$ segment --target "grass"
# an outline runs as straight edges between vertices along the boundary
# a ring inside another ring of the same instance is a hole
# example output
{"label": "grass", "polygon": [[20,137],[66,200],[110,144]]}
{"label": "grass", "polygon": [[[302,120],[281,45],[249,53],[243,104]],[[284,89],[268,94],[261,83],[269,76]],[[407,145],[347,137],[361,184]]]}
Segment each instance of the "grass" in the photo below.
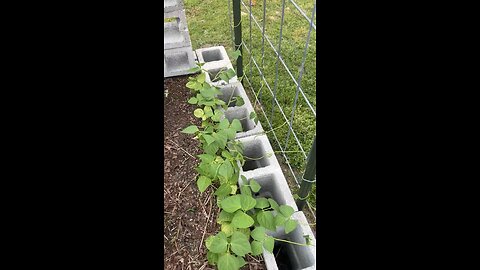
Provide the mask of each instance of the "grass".
{"label": "grass", "polygon": [[[233,45],[228,0],[184,0],[189,31],[193,49],[224,45],[232,60]],[[255,103],[255,96],[261,92],[260,102],[274,128],[284,124],[285,120],[276,106],[272,109],[273,96],[264,84],[256,67],[250,57],[254,59],[260,67],[262,63],[262,32],[252,20],[250,32],[249,7],[249,0],[243,0],[246,6],[241,5],[242,27],[242,34],[244,42],[248,48],[252,50],[252,55],[248,54],[247,50],[243,49],[244,65],[244,72],[252,84],[252,88],[245,79],[243,84],[252,102]],[[282,34],[281,55],[295,79],[298,79],[309,28],[309,24],[289,0],[285,0],[284,21]],[[315,133],[316,119],[300,93],[293,119],[292,128],[307,155],[311,147]],[[316,31],[312,29],[301,85],[308,100],[316,111]],[[278,102],[289,121],[291,117],[296,90],[295,84],[281,63],[278,64],[278,78],[276,92]],[[290,151],[286,155],[299,180],[306,166],[306,160],[291,133],[286,147],[286,138],[289,131],[288,125],[284,125],[274,131],[284,151]],[[278,51],[278,46],[281,20],[282,0],[266,0],[265,33]],[[263,61],[263,68],[265,79],[273,90],[275,84],[276,56],[269,44],[265,41]],[[261,27],[263,18],[263,0],[256,0],[256,5],[251,7],[253,15]],[[306,16],[311,17],[314,0],[297,0],[295,2],[305,11]],[[267,134],[275,151],[280,150],[272,131]],[[265,130],[269,130],[268,124],[260,109],[256,111]],[[315,184],[308,199],[312,206],[316,207]],[[291,182],[293,177],[289,175],[285,175]],[[316,24],[316,16],[314,22]]]}

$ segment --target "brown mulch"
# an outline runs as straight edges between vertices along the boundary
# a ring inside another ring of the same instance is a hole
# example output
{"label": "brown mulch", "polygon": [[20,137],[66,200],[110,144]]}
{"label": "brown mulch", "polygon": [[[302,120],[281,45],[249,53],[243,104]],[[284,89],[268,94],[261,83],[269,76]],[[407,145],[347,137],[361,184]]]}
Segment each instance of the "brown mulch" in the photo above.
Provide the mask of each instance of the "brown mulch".
{"label": "brown mulch", "polygon": [[[204,242],[207,237],[220,231],[220,227],[216,220],[219,210],[216,203],[212,188],[208,188],[202,195],[195,184],[197,174],[195,168],[199,161],[196,156],[202,153],[199,142],[193,139],[191,135],[180,133],[184,128],[192,124],[200,125],[200,120],[194,117],[193,112],[197,106],[188,104],[187,100],[191,97],[191,91],[185,87],[188,76],[169,78],[164,80],[164,89],[168,91],[168,95],[164,100],[164,269],[187,270],[199,270],[216,269],[208,264],[206,253],[207,252]],[[260,256],[255,258],[247,256],[247,264],[241,269],[262,270],[266,269]]]}

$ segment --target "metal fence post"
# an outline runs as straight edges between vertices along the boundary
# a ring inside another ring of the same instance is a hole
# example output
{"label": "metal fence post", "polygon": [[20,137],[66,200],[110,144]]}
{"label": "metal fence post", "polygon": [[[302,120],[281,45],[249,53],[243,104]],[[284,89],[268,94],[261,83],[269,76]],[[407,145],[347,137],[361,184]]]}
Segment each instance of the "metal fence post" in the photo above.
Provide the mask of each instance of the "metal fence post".
{"label": "metal fence post", "polygon": [[296,202],[298,209],[302,210],[306,202],[307,197],[309,194],[313,183],[317,181],[315,180],[316,172],[316,134],[308,157],[307,162],[306,168],[301,182],[300,189],[298,195],[299,197]]}
{"label": "metal fence post", "polygon": [[235,43],[234,41],[235,46],[234,49],[235,51],[239,49],[242,55],[238,57],[236,61],[237,69],[237,77],[242,77],[242,81],[243,79],[243,60],[242,39],[242,35],[241,14],[241,8],[240,4],[241,0],[233,0],[233,13],[234,35]]}

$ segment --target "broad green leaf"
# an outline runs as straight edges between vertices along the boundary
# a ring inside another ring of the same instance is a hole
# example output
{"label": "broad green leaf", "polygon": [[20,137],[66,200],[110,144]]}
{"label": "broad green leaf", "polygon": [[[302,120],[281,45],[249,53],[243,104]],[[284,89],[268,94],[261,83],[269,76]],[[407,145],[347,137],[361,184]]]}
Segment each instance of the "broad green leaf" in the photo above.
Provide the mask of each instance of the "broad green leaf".
{"label": "broad green leaf", "polygon": [[216,253],[210,252],[212,251],[207,251],[207,259],[210,265],[215,265],[218,261],[218,254]]}
{"label": "broad green leaf", "polygon": [[205,106],[203,110],[204,110],[204,114],[208,117],[210,117],[214,115],[212,108],[209,106]]}
{"label": "broad green leaf", "polygon": [[236,195],[225,198],[221,203],[221,208],[227,212],[232,213],[233,213],[239,209],[241,208],[240,197],[239,195]]}
{"label": "broad green leaf", "polygon": [[279,212],[279,207],[278,203],[274,200],[270,198],[269,197],[268,202],[269,202],[271,207],[278,212]]}
{"label": "broad green leaf", "polygon": [[262,209],[269,207],[270,205],[267,199],[265,198],[256,198],[256,203],[255,208]]}
{"label": "broad green leaf", "polygon": [[246,256],[244,255],[251,252],[251,248],[250,243],[247,237],[243,234],[239,232],[233,232],[230,243],[231,245],[231,249],[236,255],[241,256]]}
{"label": "broad green leaf", "polygon": [[215,104],[222,106],[226,104],[223,100],[219,99],[216,99],[215,102]]}
{"label": "broad green leaf", "polygon": [[186,128],[182,130],[182,133],[190,134],[194,134],[195,132],[199,131],[198,127],[194,125],[190,125],[192,126],[189,126]]}
{"label": "broad green leaf", "polygon": [[213,155],[205,154],[201,154],[197,156],[201,159],[202,162],[209,163],[213,162],[215,158]]}
{"label": "broad green leaf", "polygon": [[222,150],[222,156],[227,159],[230,159],[234,158],[232,156],[228,151],[224,150],[223,152]]}
{"label": "broad green leaf", "polygon": [[219,124],[218,129],[223,130],[223,129],[227,129],[228,128],[230,124],[228,120],[229,119],[224,118],[226,119],[222,119]]}
{"label": "broad green leaf", "polygon": [[236,130],[232,128],[227,128],[229,129],[225,129],[225,131],[227,135],[229,140],[231,140],[235,139],[236,135]]}
{"label": "broad green leaf", "polygon": [[277,213],[277,214],[274,219],[275,225],[278,226],[284,226],[284,225],[288,218],[287,218],[280,213]]}
{"label": "broad green leaf", "polygon": [[202,177],[201,175],[197,181],[197,186],[201,193],[202,193],[210,186],[212,182],[211,179],[208,178],[202,175]]}
{"label": "broad green leaf", "polygon": [[227,70],[226,74],[228,77],[230,79],[236,76],[236,74],[234,70],[230,68],[230,69]]}
{"label": "broad green leaf", "polygon": [[197,66],[194,67],[188,70],[189,74],[190,72],[195,73],[201,71],[201,68]]}
{"label": "broad green leaf", "polygon": [[198,100],[196,97],[191,97],[187,102],[190,104],[197,104]]}
{"label": "broad green leaf", "polygon": [[204,111],[202,109],[198,108],[199,109],[194,110],[194,114],[197,118],[201,118],[204,114]]}
{"label": "broad green leaf", "polygon": [[[227,251],[227,245],[228,243],[226,239],[217,234],[217,235],[213,237],[212,241],[211,241],[209,250],[212,252],[217,253],[223,253]],[[218,233],[221,234],[225,234],[222,232]],[[208,246],[207,247],[208,249]]]}
{"label": "broad green leaf", "polygon": [[213,144],[213,143],[209,145],[208,144],[205,148],[204,146],[204,151],[208,154],[212,155],[216,155],[216,151],[217,152],[219,148],[217,144]]}
{"label": "broad green leaf", "polygon": [[236,60],[237,58],[241,56],[241,53],[239,49],[235,50],[232,54],[232,58]]}
{"label": "broad green leaf", "polygon": [[282,214],[286,217],[288,218],[289,217],[294,213],[294,209],[291,206],[287,205],[281,205],[279,209]]}
{"label": "broad green leaf", "polygon": [[255,241],[252,241],[251,246],[252,251],[252,255],[255,256],[262,254],[263,250],[262,242],[257,241],[253,240]]}
{"label": "broad green leaf", "polygon": [[[240,188],[242,194],[244,194],[248,196],[252,196],[252,194],[249,186],[245,185],[242,185]],[[258,208],[257,205],[254,207]],[[258,205],[258,200],[257,203]]]}
{"label": "broad green leaf", "polygon": [[193,81],[189,81],[186,85],[187,88],[194,89],[197,83],[198,82]]}
{"label": "broad green leaf", "polygon": [[237,119],[233,119],[231,125],[232,128],[236,131],[241,132],[243,130],[242,127],[241,122]]}
{"label": "broad green leaf", "polygon": [[218,270],[238,270],[239,268],[237,259],[232,255],[228,253],[227,253],[219,256],[218,261]]}
{"label": "broad green leaf", "polygon": [[227,183],[220,185],[220,187],[216,190],[214,194],[218,196],[218,195],[222,196],[226,196],[230,194],[232,191],[231,186]]}
{"label": "broad green leaf", "polygon": [[221,177],[222,175],[225,179],[229,179],[233,174],[234,173],[233,168],[230,162],[231,161],[225,161],[220,167],[219,172],[218,172]]}
{"label": "broad green leaf", "polygon": [[209,135],[203,135],[203,137],[207,143],[207,145],[209,145],[215,141],[215,138],[213,136]]}
{"label": "broad green leaf", "polygon": [[265,238],[266,235],[265,232],[266,231],[264,227],[256,227],[251,233],[252,238],[258,241],[263,242]]}
{"label": "broad green leaf", "polygon": [[206,82],[205,81],[206,75],[205,73],[201,73],[201,74],[197,76],[196,80],[200,83]]}
{"label": "broad green leaf", "polygon": [[274,240],[272,236],[266,236],[264,241],[263,244],[264,247],[268,252],[273,253],[274,245]]}
{"label": "broad green leaf", "polygon": [[228,83],[230,78],[228,76],[225,72],[222,72],[218,77],[222,80]]}
{"label": "broad green leaf", "polygon": [[215,111],[214,115],[211,117],[212,121],[219,122],[222,115],[222,112],[218,111]]}
{"label": "broad green leaf", "polygon": [[218,217],[217,218],[217,222],[231,222],[231,219],[232,221],[234,215],[233,213],[229,213],[224,210],[221,210],[221,211]]}
{"label": "broad green leaf", "polygon": [[237,185],[230,185],[231,189],[232,190],[230,194],[233,195],[235,195],[238,188]]}
{"label": "broad green leaf", "polygon": [[245,211],[247,211],[255,207],[257,201],[253,198],[250,196],[243,194],[241,195],[240,196],[241,208]]}
{"label": "broad green leaf", "polygon": [[244,234],[247,238],[248,239],[250,239],[250,228],[238,228],[237,231]]}
{"label": "broad green leaf", "polygon": [[261,186],[253,179],[251,179],[250,182],[250,186],[253,192],[259,192],[259,191],[261,188]]}
{"label": "broad green leaf", "polygon": [[221,224],[221,231],[225,233],[227,237],[230,237],[233,233],[235,230],[235,228],[229,223],[226,222]]}
{"label": "broad green leaf", "polygon": [[210,87],[205,87],[207,88],[202,88],[200,91],[201,95],[206,99],[210,100],[210,99],[214,98],[215,93],[215,89]]}
{"label": "broad green leaf", "polygon": [[239,268],[239,269],[245,265],[246,264],[244,259],[242,257],[238,256],[235,257],[237,261],[237,265]]}
{"label": "broad green leaf", "polygon": [[224,149],[226,146],[228,139],[226,132],[223,130],[218,131],[220,132],[214,133],[213,134],[213,135],[218,144],[220,148]]}
{"label": "broad green leaf", "polygon": [[276,225],[275,227],[274,219],[273,215],[271,211],[263,211],[257,214],[257,220],[261,226],[265,227],[267,229],[274,231],[276,230]]}
{"label": "broad green leaf", "polygon": [[234,217],[233,218],[231,223],[234,227],[239,228],[248,228],[254,224],[254,220],[247,214],[246,214],[242,211],[237,211]]}
{"label": "broad green leaf", "polygon": [[209,238],[208,236],[206,240],[205,238],[205,244],[208,250],[210,250],[211,246],[211,244],[215,236],[214,235],[210,235]]}
{"label": "broad green leaf", "polygon": [[297,226],[297,222],[295,220],[289,219],[285,224],[285,233],[287,233],[287,234],[293,231]]}

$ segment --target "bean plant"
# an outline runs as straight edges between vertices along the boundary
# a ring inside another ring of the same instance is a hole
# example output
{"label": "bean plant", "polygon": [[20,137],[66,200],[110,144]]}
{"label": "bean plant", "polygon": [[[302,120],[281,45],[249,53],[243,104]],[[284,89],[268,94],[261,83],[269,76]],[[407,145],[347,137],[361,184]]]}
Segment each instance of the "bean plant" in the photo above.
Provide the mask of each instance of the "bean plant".
{"label": "bean plant", "polygon": [[[271,198],[256,197],[253,195],[261,190],[261,186],[253,179],[246,179],[245,175],[240,176],[240,166],[244,165],[245,161],[251,159],[243,155],[244,148],[243,144],[235,139],[236,133],[242,131],[242,126],[239,119],[234,119],[230,122],[224,115],[224,112],[232,102],[237,106],[244,105],[242,97],[233,97],[233,91],[227,102],[217,98],[222,93],[219,88],[206,81],[206,75],[207,71],[202,68],[202,64],[198,64],[192,71],[202,71],[198,76],[190,77],[186,87],[192,90],[193,96],[187,101],[200,107],[194,110],[194,116],[202,120],[200,126],[190,125],[181,132],[193,135],[195,139],[199,140],[204,153],[198,155],[200,162],[196,169],[198,176],[196,183],[199,191],[203,193],[210,187],[215,188],[216,203],[221,210],[217,218],[217,223],[221,225],[221,231],[214,235],[209,236],[205,241],[208,262],[212,265],[216,265],[219,270],[237,270],[246,264],[244,259],[247,254],[254,256],[260,255],[264,249],[272,254],[275,241],[281,241],[299,245],[306,245],[275,238],[267,234],[267,230],[276,231],[278,227],[283,227],[286,234],[292,231],[298,226],[297,221],[290,218],[295,211],[291,206],[279,204]],[[211,81],[215,81],[219,78],[228,83],[236,75],[233,69],[220,71]],[[253,111],[248,118],[258,123],[257,115]],[[243,180],[243,185],[239,186],[239,177]]]}

